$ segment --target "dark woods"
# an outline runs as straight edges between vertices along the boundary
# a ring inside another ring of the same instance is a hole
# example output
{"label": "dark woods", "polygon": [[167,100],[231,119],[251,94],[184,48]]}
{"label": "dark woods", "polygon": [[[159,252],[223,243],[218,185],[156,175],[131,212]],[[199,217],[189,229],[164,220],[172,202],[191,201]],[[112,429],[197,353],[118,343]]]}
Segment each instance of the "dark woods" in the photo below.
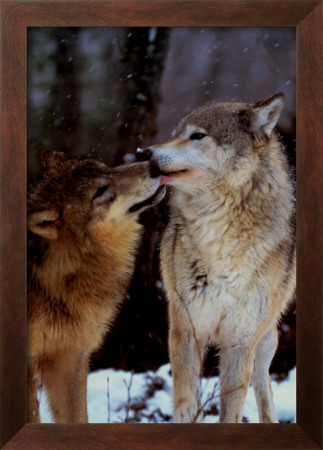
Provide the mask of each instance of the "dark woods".
{"label": "dark woods", "polygon": [[[205,29],[191,28],[30,28],[28,32],[28,175],[30,180],[39,172],[40,154],[44,148],[51,148],[74,155],[95,157],[113,166],[134,161],[135,149],[168,139],[178,120],[200,104],[213,99],[221,101],[257,101],[283,90],[286,95],[285,109],[279,124],[279,130],[292,166],[295,161],[295,30],[286,28],[213,28]],[[121,313],[104,346],[92,358],[92,369],[111,367],[140,371],[157,368],[168,360],[167,341],[167,305],[160,276],[158,259],[160,235],[167,221],[167,205],[165,201],[158,206],[144,212],[141,217],[145,229],[141,247],[137,257],[136,270]],[[272,371],[284,377],[295,364],[295,304],[280,324],[280,346],[272,365]],[[212,349],[206,359],[205,374],[214,374],[216,370],[216,354]]]}
{"label": "dark woods", "polygon": [[28,112],[29,174],[32,175],[38,171],[38,155],[44,146],[54,148],[75,155],[86,155],[99,158],[111,165],[116,165],[133,160],[134,151],[141,146],[150,144],[156,135],[158,107],[160,102],[160,87],[169,41],[169,30],[149,28],[129,29],[108,28],[105,32],[98,29],[54,28],[52,29],[31,29],[29,33],[28,81]]}
{"label": "dark woods", "polygon": [[121,113],[119,117],[121,121],[117,134],[117,138],[115,146],[114,164],[120,164],[124,162],[124,158],[128,151],[142,146],[151,143],[155,137],[157,132],[157,120],[158,108],[160,101],[160,84],[165,62],[165,58],[167,51],[169,34],[167,29],[162,29],[152,33],[150,28],[133,30],[129,32],[123,48],[120,48],[121,53],[120,76],[123,94],[120,98]]}

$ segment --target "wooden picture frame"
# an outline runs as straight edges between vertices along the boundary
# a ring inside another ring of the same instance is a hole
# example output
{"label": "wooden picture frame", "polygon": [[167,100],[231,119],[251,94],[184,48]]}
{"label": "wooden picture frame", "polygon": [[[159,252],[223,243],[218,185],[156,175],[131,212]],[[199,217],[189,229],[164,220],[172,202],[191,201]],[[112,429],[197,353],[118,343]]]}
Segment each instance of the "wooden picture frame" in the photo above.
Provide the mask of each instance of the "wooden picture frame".
{"label": "wooden picture frame", "polygon": [[[1,294],[0,311],[1,334],[0,371],[1,400],[0,409],[1,447],[10,448],[137,448],[209,448],[248,449],[297,448],[308,449],[323,448],[323,409],[322,382],[323,378],[322,255],[322,151],[319,144],[322,133],[322,82],[323,2],[319,0],[129,0],[102,1],[82,0],[1,0],[1,108],[0,199],[1,235],[0,257],[1,265],[0,290]],[[297,39],[297,424],[146,424],[88,424],[84,425],[26,424],[27,359],[26,344],[27,327],[26,300],[27,286],[26,204],[27,170],[27,114],[26,110],[27,84],[27,28],[38,26],[287,26],[296,27]]]}

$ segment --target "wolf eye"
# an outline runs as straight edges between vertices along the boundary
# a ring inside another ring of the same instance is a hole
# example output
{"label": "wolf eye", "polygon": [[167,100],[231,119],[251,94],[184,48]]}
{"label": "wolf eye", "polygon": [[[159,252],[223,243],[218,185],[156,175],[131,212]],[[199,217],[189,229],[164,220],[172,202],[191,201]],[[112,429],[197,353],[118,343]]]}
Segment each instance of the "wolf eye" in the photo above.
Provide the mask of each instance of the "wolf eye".
{"label": "wolf eye", "polygon": [[199,140],[203,139],[206,135],[207,134],[197,132],[195,133],[194,133],[190,136],[190,140]]}
{"label": "wolf eye", "polygon": [[107,188],[107,186],[102,186],[98,188],[97,189],[92,199],[94,200],[102,195],[106,192]]}

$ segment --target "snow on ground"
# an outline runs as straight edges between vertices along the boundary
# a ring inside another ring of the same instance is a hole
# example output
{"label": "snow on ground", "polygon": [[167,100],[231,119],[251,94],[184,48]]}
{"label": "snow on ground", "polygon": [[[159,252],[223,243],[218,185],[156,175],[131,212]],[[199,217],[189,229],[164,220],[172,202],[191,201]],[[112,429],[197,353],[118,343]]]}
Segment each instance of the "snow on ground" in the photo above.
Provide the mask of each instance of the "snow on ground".
{"label": "snow on ground", "polygon": [[[90,373],[88,377],[88,407],[89,423],[115,423],[134,422],[147,423],[172,422],[172,378],[170,372],[170,363],[160,367],[156,372],[150,371],[145,373],[137,374],[120,370],[108,369]],[[296,367],[289,374],[287,379],[281,382],[272,380],[272,385],[278,418],[282,422],[296,422]],[[202,378],[202,403],[205,416],[204,423],[214,423],[219,421],[219,380],[217,376],[209,379]],[[243,420],[253,423],[259,423],[255,397],[252,387],[249,387],[243,411]],[[46,395],[44,391],[39,392],[41,418],[43,423],[51,423],[52,419],[47,406]]]}

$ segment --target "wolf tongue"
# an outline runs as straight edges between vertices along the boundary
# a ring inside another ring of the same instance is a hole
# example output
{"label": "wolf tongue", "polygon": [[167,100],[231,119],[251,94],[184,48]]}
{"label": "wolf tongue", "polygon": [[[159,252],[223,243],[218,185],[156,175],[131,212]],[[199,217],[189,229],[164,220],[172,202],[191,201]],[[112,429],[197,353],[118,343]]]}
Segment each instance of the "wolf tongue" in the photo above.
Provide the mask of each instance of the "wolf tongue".
{"label": "wolf tongue", "polygon": [[162,175],[160,177],[160,186],[164,185],[165,184],[174,180],[174,179],[168,176]]}

